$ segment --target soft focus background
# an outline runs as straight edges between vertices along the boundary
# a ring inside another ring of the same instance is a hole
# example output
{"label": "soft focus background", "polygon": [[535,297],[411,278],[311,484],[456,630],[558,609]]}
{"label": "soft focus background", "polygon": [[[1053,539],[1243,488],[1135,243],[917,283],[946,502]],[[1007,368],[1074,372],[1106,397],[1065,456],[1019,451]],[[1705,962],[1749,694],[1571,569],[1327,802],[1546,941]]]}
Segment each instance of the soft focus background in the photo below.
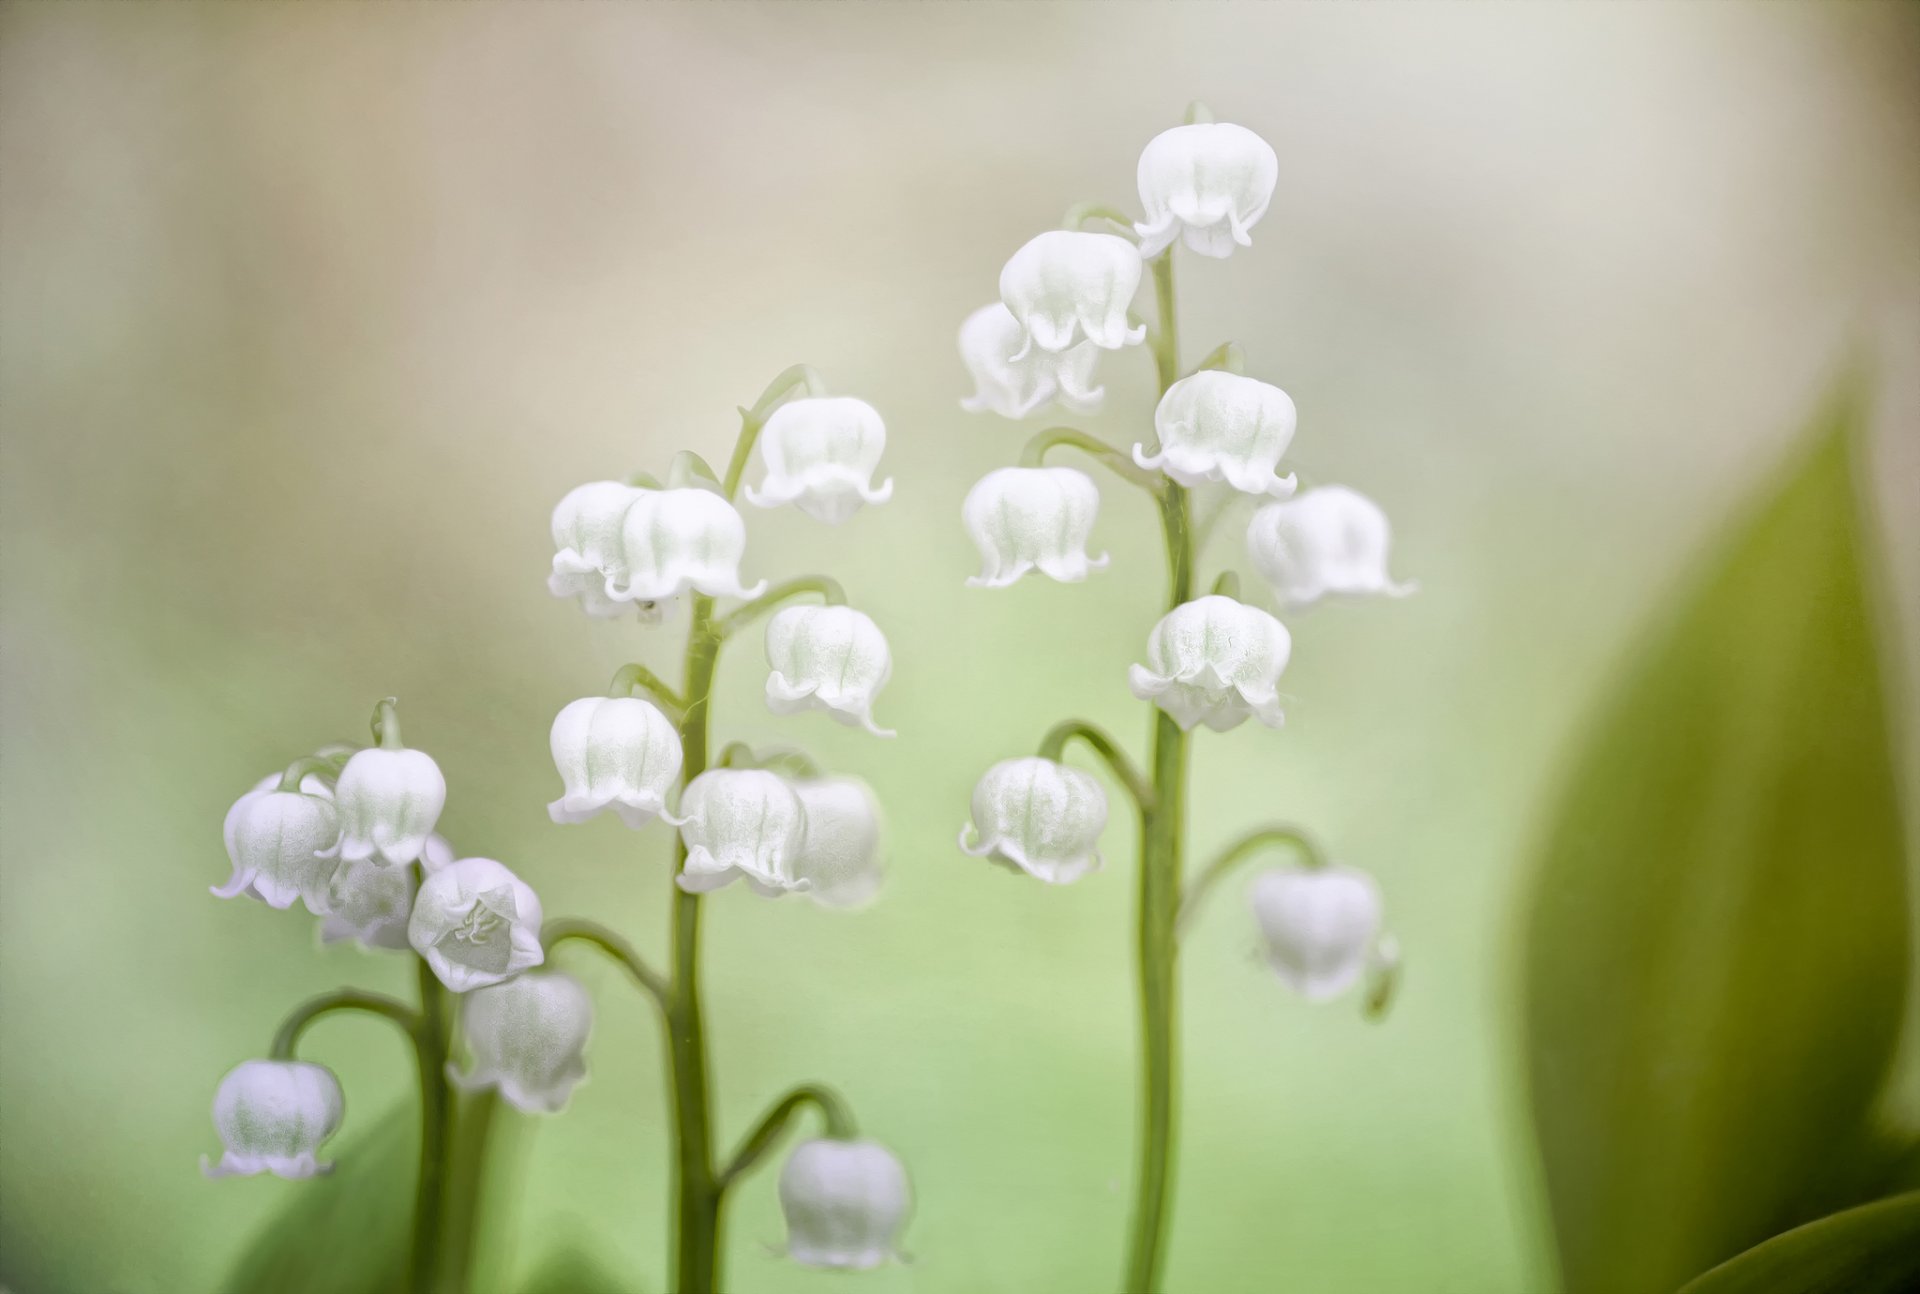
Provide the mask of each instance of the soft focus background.
{"label": "soft focus background", "polygon": [[[1895,6],[1707,6],[5,4],[0,15],[0,409],[5,424],[3,878],[0,882],[0,1278],[17,1294],[204,1291],[295,1183],[200,1180],[212,1087],[301,996],[346,982],[401,990],[399,963],[314,944],[311,919],[218,900],[223,811],[254,779],[328,738],[357,735],[384,693],[451,779],[447,834],[522,871],[554,914],[592,914],[663,950],[667,832],[550,825],[547,723],[629,658],[671,668],[681,630],[594,623],[544,593],[549,508],[574,483],[663,465],[683,445],[724,461],[739,405],[800,359],[887,415],[896,500],[832,530],[788,510],[751,514],[750,578],[831,569],[890,634],[898,665],[878,712],[897,742],[765,712],[751,638],[723,666],[720,736],[795,742],[873,782],[892,815],[891,880],[880,905],[850,917],[728,890],[710,905],[709,994],[726,1139],[792,1080],[832,1080],[915,1171],[914,1264],[844,1281],[782,1264],[771,1172],[748,1184],[733,1210],[731,1285],[749,1291],[1074,1291],[1108,1287],[1119,1263],[1132,1125],[1131,826],[1117,814],[1104,874],[1056,892],[978,864],[952,846],[975,774],[1070,713],[1144,735],[1124,678],[1163,597],[1150,509],[1115,485],[1095,536],[1114,564],[1085,586],[966,590],[975,559],[956,517],[968,484],[1015,455],[1027,429],[965,414],[953,333],[1017,245],[1078,199],[1131,206],[1138,149],[1197,97],[1274,143],[1283,178],[1250,252],[1180,267],[1187,361],[1231,337],[1302,409],[1294,466],[1380,499],[1419,597],[1297,621],[1290,725],[1200,741],[1196,851],[1263,817],[1302,819],[1381,879],[1410,968],[1385,1024],[1295,1001],[1259,966],[1237,891],[1208,910],[1185,959],[1186,1099],[1170,1286],[1222,1290],[1535,1292],[1555,1283],[1514,1051],[1514,907],[1520,866],[1575,730],[1638,626],[1743,494],[1770,475],[1844,358],[1869,354],[1879,398],[1873,454],[1902,742],[1911,750],[1920,605],[1920,22]],[[602,1006],[590,1077],[565,1116],[517,1129],[518,1206],[493,1214],[485,1288],[499,1291],[573,1239],[657,1292],[665,1266],[665,1114],[654,1021],[623,980],[572,952]],[[374,1022],[320,1027],[305,1046],[346,1082],[350,1133],[410,1090],[399,1046]],[[1129,444],[1148,426],[1152,366],[1143,350],[1108,361],[1100,433]],[[1236,558],[1238,517],[1220,530],[1207,570]]]}

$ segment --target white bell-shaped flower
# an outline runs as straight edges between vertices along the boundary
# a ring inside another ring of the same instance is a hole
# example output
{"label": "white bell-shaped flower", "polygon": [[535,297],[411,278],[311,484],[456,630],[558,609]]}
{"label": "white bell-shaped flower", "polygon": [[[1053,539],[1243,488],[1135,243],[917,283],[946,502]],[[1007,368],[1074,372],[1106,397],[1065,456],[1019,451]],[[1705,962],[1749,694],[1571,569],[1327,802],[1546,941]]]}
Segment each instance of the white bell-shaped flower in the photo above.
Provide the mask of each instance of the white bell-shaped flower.
{"label": "white bell-shaped flower", "polygon": [[1147,220],[1134,225],[1141,239],[1140,255],[1151,258],[1166,249],[1176,238],[1197,254],[1224,259],[1238,246],[1251,246],[1250,229],[1266,213],[1278,178],[1277,157],[1270,144],[1253,132],[1236,124],[1207,122],[1174,127],[1152,138],[1143,151],[1138,164],[1138,189]]}
{"label": "white bell-shaped flower", "polygon": [[1140,444],[1133,446],[1133,460],[1143,468],[1159,471],[1185,487],[1222,480],[1240,492],[1283,498],[1291,496],[1297,483],[1293,473],[1279,478],[1275,469],[1293,437],[1298,417],[1292,400],[1278,387],[1238,374],[1209,368],[1176,381],[1161,398],[1154,415],[1160,450],[1150,456]]}
{"label": "white bell-shaped flower", "polygon": [[243,1062],[221,1079],[212,1104],[212,1119],[225,1151],[217,1165],[202,1157],[202,1171],[209,1177],[271,1173],[282,1178],[303,1179],[330,1172],[333,1164],[317,1161],[318,1148],[339,1129],[344,1115],[344,1096],[336,1076],[324,1066],[301,1061],[256,1059]]}
{"label": "white bell-shaped flower", "polygon": [[549,733],[552,757],[563,783],[564,795],[547,806],[555,823],[581,823],[610,807],[628,827],[639,828],[666,809],[666,795],[679,777],[683,760],[682,744],[675,726],[658,708],[643,699],[628,697],[587,697],[567,704],[557,716]]}
{"label": "white bell-shaped flower", "polygon": [[911,1188],[905,1168],[893,1153],[875,1141],[824,1139],[809,1140],[796,1146],[784,1164],[778,1182],[778,1195],[788,1230],[787,1256],[807,1267],[856,1270],[871,1269],[898,1258],[898,1239],[911,1211]]}
{"label": "white bell-shaped flower", "polygon": [[502,1097],[517,1109],[532,1113],[552,1113],[563,1109],[573,1089],[585,1076],[584,1049],[592,1028],[593,1010],[590,996],[578,981],[563,973],[543,970],[526,972],[502,983],[474,990],[462,999],[462,1031],[472,1055],[472,1067],[463,1072],[450,1062],[447,1075],[458,1086],[469,1091],[496,1087]]}
{"label": "white bell-shaped flower", "polygon": [[331,879],[328,892],[328,914],[321,920],[320,937],[324,944],[352,940],[368,949],[407,950],[410,946],[407,931],[417,884],[412,867],[383,865],[371,859],[339,864]]}
{"label": "white bell-shaped flower", "polygon": [[1414,585],[1394,582],[1388,574],[1390,527],[1385,513],[1368,498],[1344,486],[1332,485],[1312,489],[1292,500],[1268,504],[1257,511],[1249,524],[1246,540],[1250,561],[1286,606],[1305,607],[1328,595],[1401,597],[1414,591]]}
{"label": "white bell-shaped flower", "polygon": [[1087,546],[1100,503],[1099,491],[1088,474],[1070,467],[1001,468],[989,473],[973,486],[962,505],[962,521],[982,557],[981,575],[967,579],[968,586],[1004,588],[1035,569],[1059,582],[1083,582],[1089,571],[1105,568],[1108,556],[1088,557]]}
{"label": "white bell-shaped flower", "polygon": [[1022,343],[1010,358],[1023,360],[1032,346],[1051,353],[1065,352],[1083,340],[1109,351],[1138,343],[1145,337],[1145,326],[1129,327],[1128,310],[1140,283],[1142,266],[1139,250],[1127,239],[1113,234],[1051,229],[1026,242],[1005,264],[999,282],[1001,299],[1022,328]]}
{"label": "white bell-shaped flower", "polygon": [[1284,983],[1312,1002],[1334,998],[1358,982],[1366,969],[1381,923],[1381,899],[1375,883],[1363,872],[1339,867],[1319,869],[1293,867],[1268,870],[1257,877],[1249,891],[1249,901],[1258,924],[1268,964]]}
{"label": "white bell-shaped flower", "polygon": [[766,477],[758,488],[749,485],[744,492],[750,504],[770,508],[791,502],[813,519],[834,525],[846,521],[864,504],[884,503],[893,495],[891,478],[875,488],[871,480],[886,446],[886,429],[880,415],[870,404],[851,397],[800,397],[778,406],[766,420],[758,442],[766,467]]}
{"label": "white bell-shaped flower", "polygon": [[462,859],[424,877],[416,897],[408,929],[410,943],[448,989],[460,993],[498,983],[541,964],[545,958],[539,935],[543,912],[536,893],[500,862],[479,857]]}
{"label": "white bell-shaped flower", "polygon": [[403,865],[419,859],[445,805],[447,785],[435,760],[418,749],[373,747],[356,752],[342,769],[334,789],[341,827],[338,855],[343,862],[355,862],[371,858],[386,865]]}
{"label": "white bell-shaped flower", "polygon": [[701,773],[682,791],[681,816],[665,815],[668,821],[679,827],[688,852],[678,883],[683,890],[698,893],[717,889],[742,878],[757,892],[771,897],[810,887],[795,871],[802,838],[804,811],[797,794],[783,778],[766,770],[718,768]]}
{"label": "white bell-shaped flower", "polygon": [[633,603],[612,598],[608,588],[626,583],[626,561],[622,529],[627,511],[647,491],[616,481],[599,481],[580,486],[569,492],[554,509],[551,525],[555,551],[548,583],[550,592],[557,597],[577,597],[588,614],[597,618],[611,618],[631,611]]}
{"label": "white bell-shaped flower", "polygon": [[1130,684],[1135,697],[1154,702],[1188,731],[1201,722],[1218,731],[1231,730],[1251,715],[1270,727],[1280,727],[1284,721],[1276,686],[1290,656],[1290,636],[1284,626],[1268,612],[1222,595],[1208,595],[1175,607],[1158,622],[1148,638],[1147,665],[1130,667]]}
{"label": "white bell-shaped flower", "polygon": [[327,795],[278,790],[278,777],[237,799],[226,816],[223,832],[232,870],[229,882],[210,891],[221,899],[247,895],[284,910],[300,899],[316,915],[329,911],[328,888],[337,865],[331,855],[340,840],[340,825],[335,806]]}
{"label": "white bell-shaped flower", "polygon": [[856,777],[833,776],[790,783],[803,809],[803,827],[794,876],[809,883],[808,897],[825,907],[848,910],[864,905],[876,895],[882,880],[880,855],[882,826],[879,804],[867,784]]}
{"label": "white bell-shaped flower", "polygon": [[996,763],[982,775],[971,794],[972,820],[960,833],[960,849],[973,856],[987,858],[1051,884],[1068,884],[1099,868],[1098,842],[1108,818],[1108,800],[1095,778],[1079,769],[1041,757],[1022,757]]}
{"label": "white bell-shaped flower", "polygon": [[770,711],[783,716],[811,708],[822,709],[839,722],[882,736],[896,735],[875,725],[871,715],[872,703],[891,675],[891,655],[885,636],[870,617],[847,606],[803,606],[784,607],[770,619],[766,632],[766,647],[770,670],[765,696]]}
{"label": "white bell-shaped flower", "polygon": [[623,577],[607,579],[607,595],[618,601],[660,602],[691,591],[710,596],[753,597],[765,590],[765,582],[752,586],[742,585],[739,568],[746,544],[746,528],[738,511],[722,495],[706,489],[692,487],[645,492],[626,512],[621,530],[625,568]]}
{"label": "white bell-shaped flower", "polygon": [[1025,329],[1003,302],[996,301],[971,313],[961,326],[958,345],[965,365],[976,386],[976,393],[960,402],[968,412],[992,412],[1010,419],[1021,419],[1056,401],[1073,413],[1095,413],[1104,401],[1104,388],[1091,385],[1100,350],[1092,341],[1083,341],[1057,353],[1028,346]]}

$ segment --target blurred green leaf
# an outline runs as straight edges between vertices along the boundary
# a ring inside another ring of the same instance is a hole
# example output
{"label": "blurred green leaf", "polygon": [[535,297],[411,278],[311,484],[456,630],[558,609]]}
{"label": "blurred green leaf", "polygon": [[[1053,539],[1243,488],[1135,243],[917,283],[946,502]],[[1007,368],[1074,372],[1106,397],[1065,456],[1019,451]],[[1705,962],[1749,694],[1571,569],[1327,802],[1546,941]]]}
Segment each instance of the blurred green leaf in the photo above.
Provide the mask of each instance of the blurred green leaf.
{"label": "blurred green leaf", "polygon": [[583,1247],[567,1247],[546,1254],[534,1275],[521,1288],[521,1294],[638,1294],[636,1285],[615,1276]]}
{"label": "blurred green leaf", "polygon": [[1838,1213],[1786,1232],[1717,1267],[1684,1287],[1680,1294],[1895,1294],[1920,1289],[1920,1192],[1913,1192]]}
{"label": "blurred green leaf", "polygon": [[1592,731],[1535,867],[1526,939],[1524,1023],[1533,1109],[1565,1284],[1572,1294],[1660,1294],[1786,1228],[1865,1198],[1887,1163],[1869,1115],[1896,1046],[1908,957],[1902,845],[1878,664],[1867,604],[1863,530],[1850,462],[1862,410],[1843,395],[1817,420],[1809,456],[1719,553],[1672,622],[1656,635]]}

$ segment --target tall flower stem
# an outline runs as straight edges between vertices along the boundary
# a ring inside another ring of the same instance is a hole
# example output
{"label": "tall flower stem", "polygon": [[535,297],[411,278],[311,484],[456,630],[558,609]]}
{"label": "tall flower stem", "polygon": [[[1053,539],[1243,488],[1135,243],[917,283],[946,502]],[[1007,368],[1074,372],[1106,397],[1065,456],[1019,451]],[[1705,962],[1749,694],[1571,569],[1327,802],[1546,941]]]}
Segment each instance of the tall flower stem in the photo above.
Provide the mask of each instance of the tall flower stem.
{"label": "tall flower stem", "polygon": [[421,1004],[414,1031],[421,1104],[421,1136],[410,1266],[410,1289],[416,1294],[445,1294],[449,1287],[442,1283],[439,1263],[443,1253],[443,1222],[454,1107],[447,1076],[452,1024],[447,992],[424,959],[417,960]]}

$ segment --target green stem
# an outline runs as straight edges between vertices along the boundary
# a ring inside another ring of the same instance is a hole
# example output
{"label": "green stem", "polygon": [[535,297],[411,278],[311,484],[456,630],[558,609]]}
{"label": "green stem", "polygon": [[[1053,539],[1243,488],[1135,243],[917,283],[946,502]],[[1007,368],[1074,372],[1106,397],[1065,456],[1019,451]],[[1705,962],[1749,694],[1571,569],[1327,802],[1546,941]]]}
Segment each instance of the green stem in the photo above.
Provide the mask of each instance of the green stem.
{"label": "green stem", "polygon": [[418,1067],[421,1107],[421,1136],[410,1266],[410,1287],[414,1294],[447,1294],[439,1273],[453,1104],[447,1075],[452,1025],[447,992],[424,959],[417,960],[421,1001],[414,1037]]}
{"label": "green stem", "polygon": [[672,989],[667,980],[647,964],[632,944],[608,928],[584,919],[559,918],[544,923],[541,932],[542,943],[549,954],[562,943],[570,941],[591,944],[620,965],[634,982],[664,1009],[668,1006]]}
{"label": "green stem", "polygon": [[1047,451],[1060,445],[1080,449],[1116,475],[1154,494],[1159,494],[1164,480],[1158,473],[1139,467],[1126,452],[1095,436],[1072,427],[1058,426],[1040,431],[1028,440],[1021,453],[1020,465],[1027,468],[1041,467]]}
{"label": "green stem", "polygon": [[440,1253],[441,1288],[452,1293],[469,1289],[477,1245],[478,1227],[484,1201],[486,1148],[499,1102],[497,1091],[490,1089],[470,1094],[459,1102],[455,1112],[453,1141],[450,1150],[449,1187]]}
{"label": "green stem", "polygon": [[372,734],[377,745],[382,749],[395,750],[404,748],[397,712],[397,697],[386,697],[378,703],[371,719]]}
{"label": "green stem", "polygon": [[646,666],[638,663],[629,663],[618,670],[609,684],[608,695],[614,698],[630,698],[636,688],[643,689],[676,715],[685,709],[684,699]]}
{"label": "green stem", "polygon": [[825,385],[817,372],[807,364],[796,364],[783,371],[771,381],[751,408],[741,408],[742,427],[722,483],[723,492],[730,501],[735,498],[753,449],[767,418],[778,405],[793,395],[803,393],[811,398],[825,394]]}
{"label": "green stem", "polygon": [[1069,230],[1081,231],[1089,220],[1101,220],[1118,227],[1130,241],[1138,241],[1133,219],[1130,215],[1113,207],[1096,203],[1078,203],[1068,209],[1062,218],[1062,227]]}
{"label": "green stem", "polygon": [[1302,829],[1283,824],[1255,830],[1233,842],[1203,868],[1180,902],[1180,926],[1184,931],[1194,920],[1203,899],[1241,863],[1256,856],[1270,846],[1287,847],[1300,853],[1307,867],[1318,869],[1330,865],[1326,854],[1315,840]]}
{"label": "green stem", "polygon": [[344,989],[314,997],[295,1007],[282,1022],[272,1042],[269,1054],[272,1059],[289,1060],[295,1058],[298,1041],[312,1024],[326,1015],[338,1012],[355,1011],[370,1013],[391,1020],[411,1038],[416,1034],[420,1017],[418,1012],[396,999],[384,995],[348,989]]}
{"label": "green stem", "polygon": [[277,789],[282,792],[298,792],[306,775],[318,773],[330,778],[338,773],[341,764],[327,757],[314,755],[308,755],[296,760],[285,769]]}
{"label": "green stem", "polygon": [[791,1090],[762,1116],[730,1158],[720,1177],[720,1187],[723,1191],[748,1172],[772,1149],[791,1118],[805,1105],[812,1104],[818,1108],[824,1119],[826,1137],[847,1140],[857,1135],[856,1125],[850,1109],[836,1091],[822,1084],[801,1084]]}
{"label": "green stem", "polygon": [[844,589],[832,576],[812,575],[788,580],[774,586],[762,595],[739,606],[715,623],[714,632],[723,640],[785,601],[810,594],[819,594],[826,605],[844,606],[848,602]]}
{"label": "green stem", "polygon": [[1149,342],[1155,359],[1160,390],[1162,394],[1179,378],[1178,336],[1172,251],[1170,247],[1149,262],[1154,283],[1158,326],[1150,333]]}
{"label": "green stem", "polygon": [[1237,374],[1244,374],[1246,360],[1244,351],[1237,343],[1230,341],[1222,344],[1200,361],[1193,371],[1219,370]]}
{"label": "green stem", "polygon": [[1055,725],[1044,737],[1037,753],[1040,757],[1059,762],[1069,741],[1079,739],[1102,758],[1132,798],[1137,808],[1144,811],[1155,803],[1155,790],[1142,776],[1131,760],[1108,733],[1092,723],[1081,720],[1067,720]]}

